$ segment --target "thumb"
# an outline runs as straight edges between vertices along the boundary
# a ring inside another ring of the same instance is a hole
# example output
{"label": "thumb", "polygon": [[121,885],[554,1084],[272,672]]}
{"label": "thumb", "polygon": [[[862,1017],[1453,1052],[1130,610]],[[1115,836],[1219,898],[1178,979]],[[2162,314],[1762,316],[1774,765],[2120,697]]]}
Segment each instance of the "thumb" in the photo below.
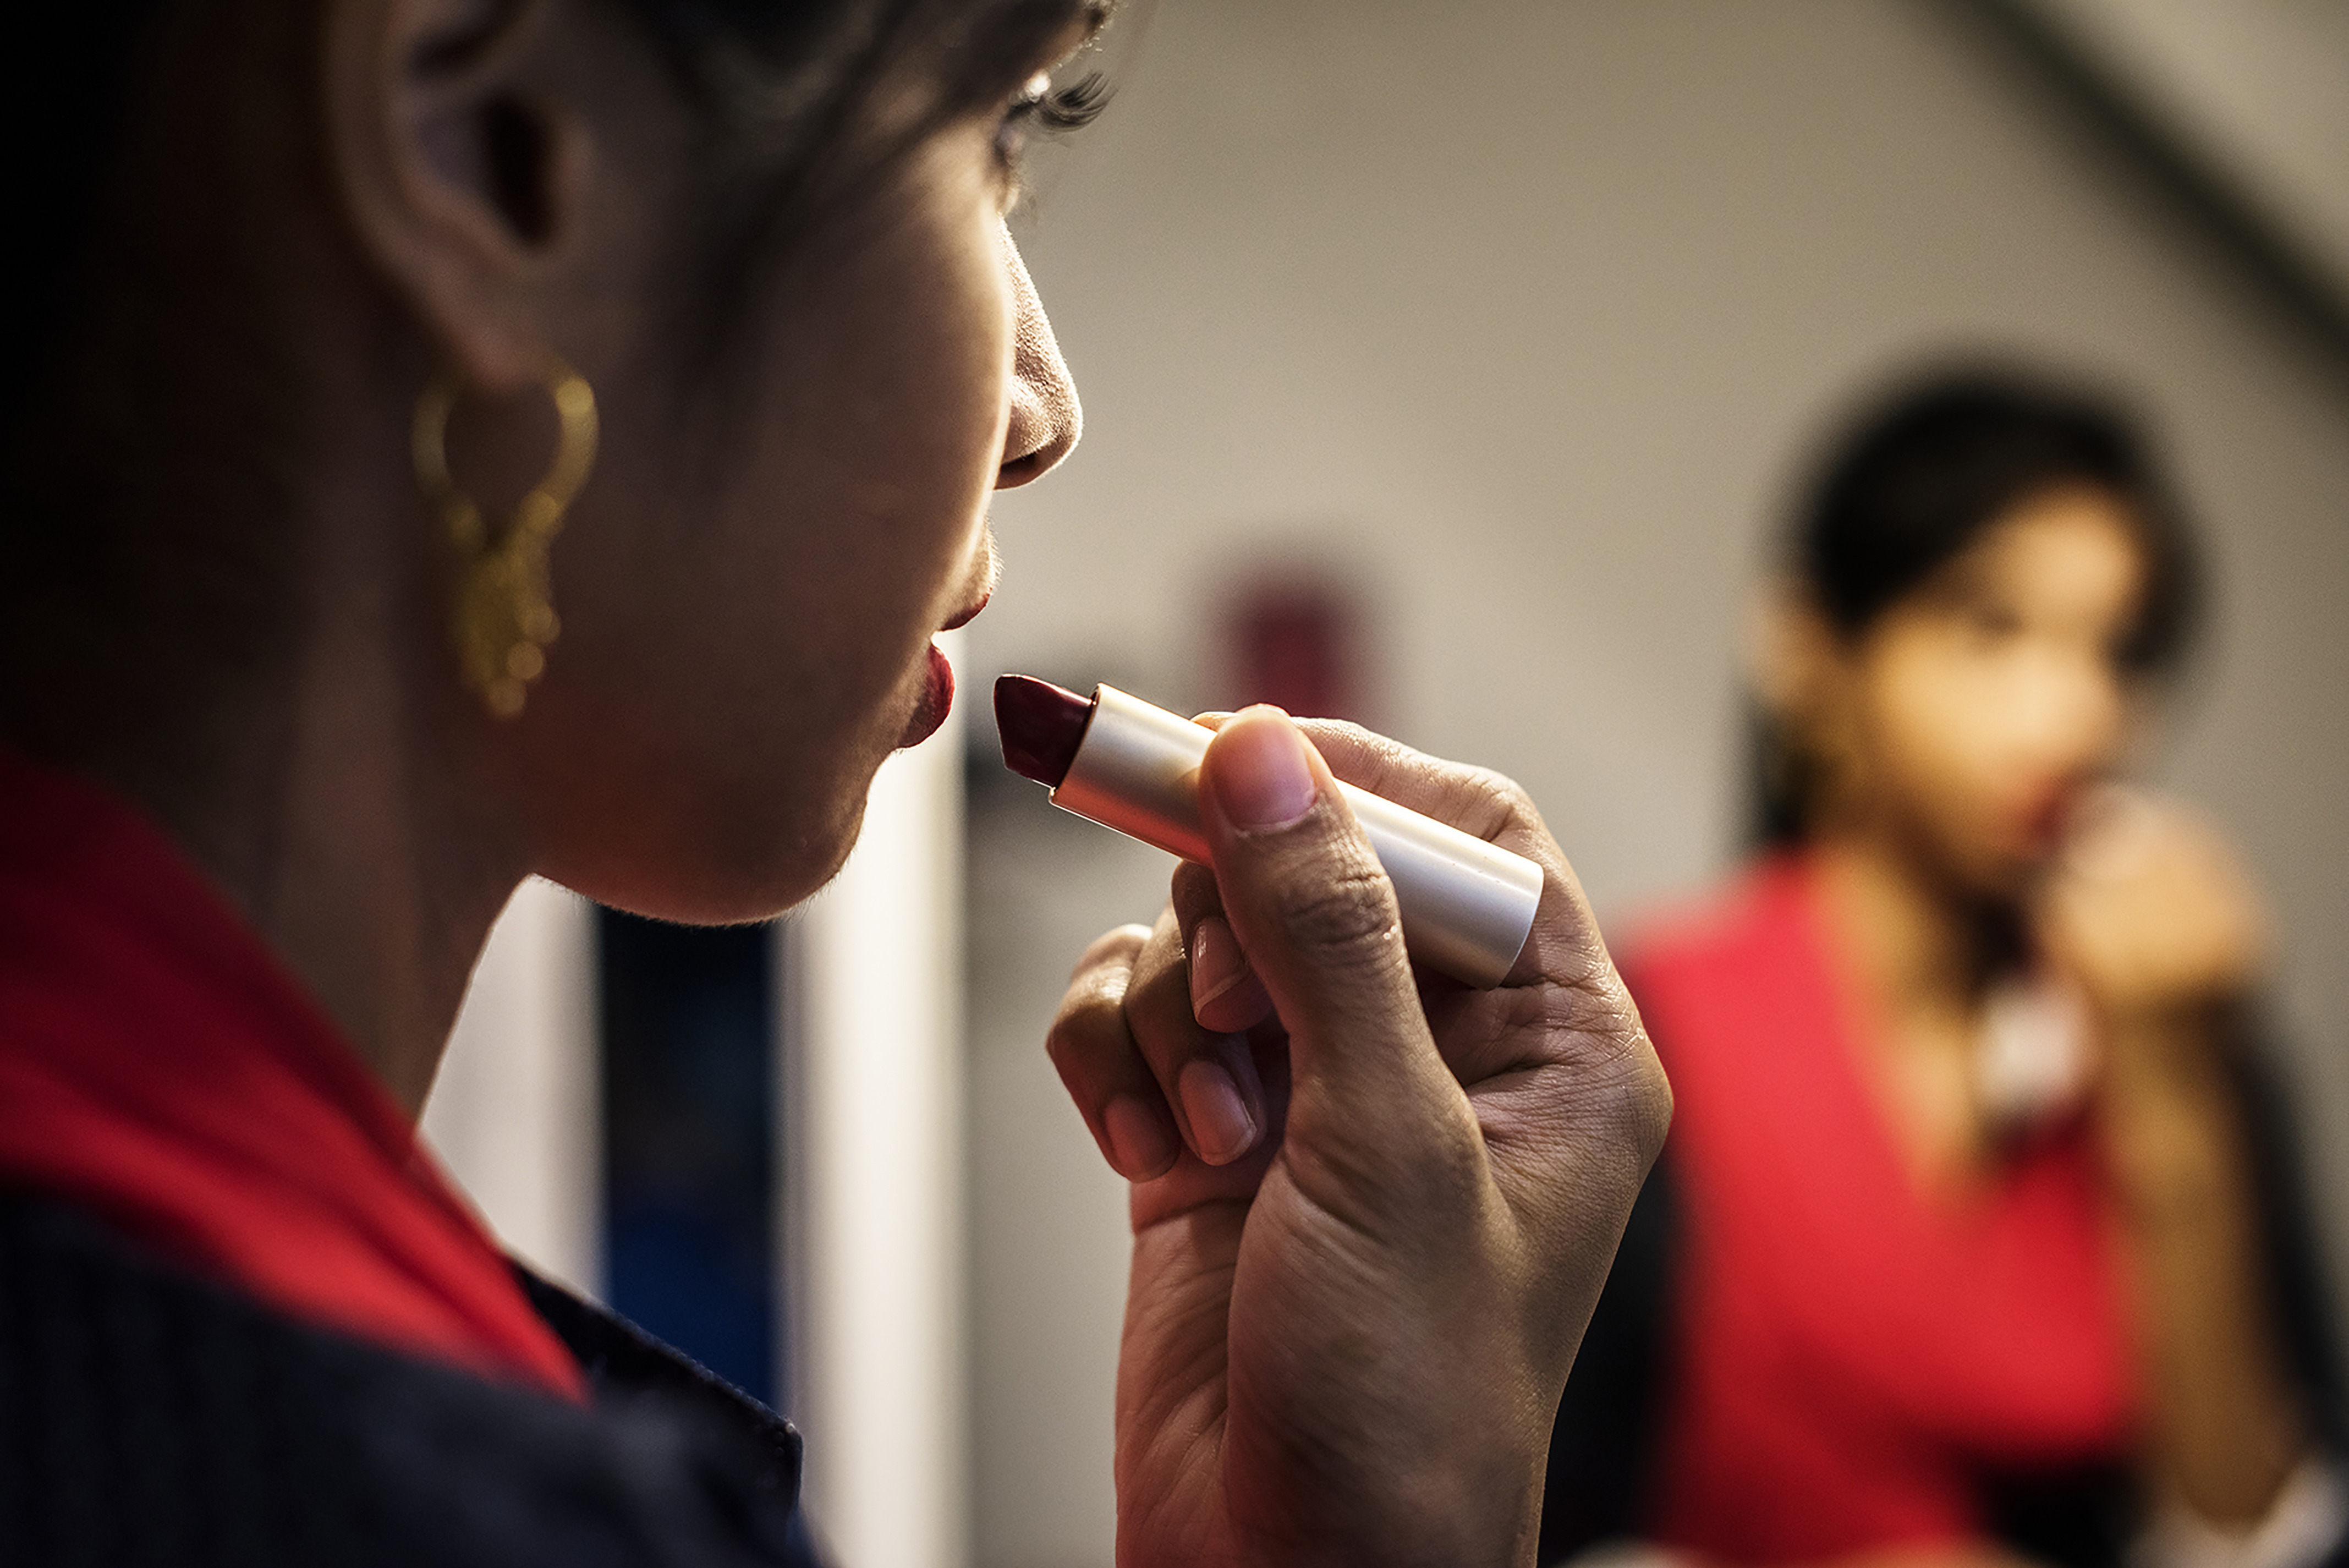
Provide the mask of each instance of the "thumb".
{"label": "thumb", "polygon": [[1424,1021],[1407,957],[1392,888],[1323,759],[1285,712],[1257,706],[1225,722],[1208,749],[1200,772],[1200,814],[1226,917],[1290,1037],[1290,1060],[1300,1096],[1313,1081],[1332,1075],[1348,1084],[1392,1089],[1433,1072],[1450,1081]]}

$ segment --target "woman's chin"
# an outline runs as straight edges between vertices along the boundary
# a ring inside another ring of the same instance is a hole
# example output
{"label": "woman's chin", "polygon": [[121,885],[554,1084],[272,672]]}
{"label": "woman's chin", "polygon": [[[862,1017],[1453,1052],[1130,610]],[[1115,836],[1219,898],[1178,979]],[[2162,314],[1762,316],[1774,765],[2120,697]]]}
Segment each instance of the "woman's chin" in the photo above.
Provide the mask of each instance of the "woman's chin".
{"label": "woman's chin", "polygon": [[1977,895],[1993,904],[2017,904],[2026,901],[2044,883],[2056,863],[2052,856],[2008,851],[1983,855],[1971,881]]}
{"label": "woman's chin", "polygon": [[819,890],[837,868],[837,864],[821,876],[796,874],[763,878],[746,877],[737,874],[721,878],[706,877],[616,883],[576,882],[559,877],[554,878],[601,905],[653,919],[691,926],[720,926],[756,923],[781,916]]}
{"label": "woman's chin", "polygon": [[2025,900],[2044,880],[2054,863],[2053,857],[2028,853],[2023,845],[1978,839],[1971,842],[1951,843],[1945,840],[1930,857],[1937,863],[1929,874],[1949,891],[1964,899],[1987,904],[2013,904]]}
{"label": "woman's chin", "polygon": [[777,800],[736,803],[736,811],[705,796],[678,831],[623,847],[615,835],[601,839],[593,857],[575,863],[546,865],[543,874],[599,903],[647,918],[690,925],[743,924],[772,919],[808,898],[833,877],[846,859],[861,831],[869,774],[852,790],[845,780],[828,807],[793,809]]}

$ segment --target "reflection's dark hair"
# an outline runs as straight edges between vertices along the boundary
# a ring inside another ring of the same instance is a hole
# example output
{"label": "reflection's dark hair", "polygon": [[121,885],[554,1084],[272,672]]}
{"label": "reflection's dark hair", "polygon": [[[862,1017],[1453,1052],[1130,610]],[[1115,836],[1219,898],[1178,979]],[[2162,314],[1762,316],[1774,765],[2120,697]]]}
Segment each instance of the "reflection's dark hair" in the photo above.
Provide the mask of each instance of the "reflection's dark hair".
{"label": "reflection's dark hair", "polygon": [[[1862,416],[1853,432],[1833,447],[1805,494],[1782,553],[1786,575],[1842,637],[1856,637],[1974,543],[1986,528],[2028,497],[2064,485],[2091,485],[2119,499],[2136,532],[2147,571],[2144,597],[2120,656],[2125,670],[2150,676],[2174,670],[2189,644],[2202,597],[2198,552],[2179,508],[2129,416],[2106,398],[2006,370],[1966,369],[1913,381]],[[1798,746],[1757,706],[1752,728],[1756,837],[1766,845],[1798,843],[1806,834],[1814,780]]]}

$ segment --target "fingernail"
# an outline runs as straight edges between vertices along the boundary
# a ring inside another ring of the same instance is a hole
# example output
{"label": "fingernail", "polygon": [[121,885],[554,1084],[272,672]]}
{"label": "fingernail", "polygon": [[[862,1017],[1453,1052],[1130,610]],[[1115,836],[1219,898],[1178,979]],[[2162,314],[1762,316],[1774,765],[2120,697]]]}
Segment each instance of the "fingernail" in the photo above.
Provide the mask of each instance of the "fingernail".
{"label": "fingernail", "polygon": [[1144,1180],[1162,1173],[1173,1161],[1178,1150],[1175,1136],[1161,1116],[1132,1096],[1121,1096],[1112,1099],[1102,1112],[1102,1123],[1112,1162],[1120,1174],[1131,1180]]}
{"label": "fingernail", "polygon": [[1274,1003],[1240,948],[1224,918],[1209,915],[1195,929],[1189,970],[1195,1021],[1214,1033],[1244,1033],[1272,1014]]}
{"label": "fingernail", "polygon": [[1219,732],[1215,776],[1218,796],[1228,818],[1241,828],[1260,830],[1284,827],[1299,820],[1312,806],[1318,794],[1307,761],[1304,738],[1286,718],[1271,714],[1244,714]]}
{"label": "fingernail", "polygon": [[1256,1126],[1231,1075],[1220,1064],[1201,1057],[1185,1065],[1178,1078],[1178,1089],[1191,1128],[1193,1142],[1201,1158],[1213,1166],[1226,1164],[1246,1153],[1256,1139]]}
{"label": "fingernail", "polygon": [[1189,978],[1195,1013],[1233,988],[1250,972],[1247,963],[1226,921],[1216,915],[1203,918],[1194,930],[1189,966]]}

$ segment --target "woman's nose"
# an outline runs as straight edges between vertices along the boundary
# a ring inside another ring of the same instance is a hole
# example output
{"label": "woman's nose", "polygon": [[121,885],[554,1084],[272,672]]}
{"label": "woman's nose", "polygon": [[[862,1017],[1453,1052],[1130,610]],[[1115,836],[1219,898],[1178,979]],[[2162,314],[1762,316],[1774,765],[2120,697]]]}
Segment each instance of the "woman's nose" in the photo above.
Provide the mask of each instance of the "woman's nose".
{"label": "woman's nose", "polygon": [[1003,238],[1004,254],[1014,296],[1016,329],[1009,426],[997,488],[1010,488],[1031,482],[1058,464],[1076,445],[1081,430],[1081,412],[1076,389],[1025,265],[1007,229]]}
{"label": "woman's nose", "polygon": [[2013,707],[2017,720],[2027,726],[2035,750],[2047,763],[2067,772],[2099,773],[2110,766],[2125,740],[2129,710],[2127,688],[2102,643],[2085,644],[2052,649],[2042,662],[2035,691]]}

